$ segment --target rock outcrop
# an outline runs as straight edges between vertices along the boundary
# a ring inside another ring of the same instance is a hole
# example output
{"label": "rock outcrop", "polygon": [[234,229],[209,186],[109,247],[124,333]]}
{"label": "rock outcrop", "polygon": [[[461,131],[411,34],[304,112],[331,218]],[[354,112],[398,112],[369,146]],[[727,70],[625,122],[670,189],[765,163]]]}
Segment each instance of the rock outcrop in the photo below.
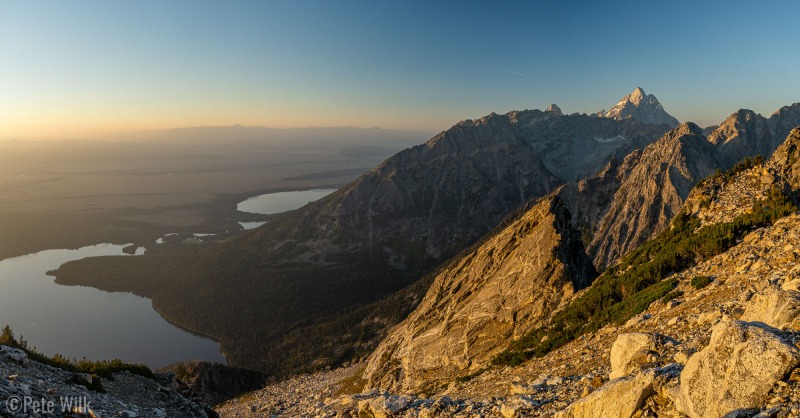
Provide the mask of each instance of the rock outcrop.
{"label": "rock outcrop", "polygon": [[783,144],[777,148],[772,157],[769,166],[774,171],[786,181],[793,192],[800,190],[800,128],[796,128],[790,132]]}
{"label": "rock outcrop", "polygon": [[631,418],[635,412],[641,408],[647,398],[653,394],[653,384],[656,374],[652,371],[632,376],[626,376],[610,381],[587,396],[572,404],[564,411],[556,415],[557,418],[593,418],[597,417],[610,418]]}
{"label": "rock outcrop", "polygon": [[768,329],[729,319],[724,319],[713,328],[709,345],[701,351],[690,358],[681,373],[679,395],[675,401],[677,410],[694,418],[722,417],[734,411],[758,408],[763,404],[773,386],[800,363],[800,352]]}
{"label": "rock outcrop", "polygon": [[658,341],[655,336],[645,333],[626,333],[618,336],[611,349],[610,360],[612,370],[608,378],[614,379],[631,374],[634,371],[644,368],[655,361],[653,354],[657,349]]}
{"label": "rock outcrop", "polygon": [[220,364],[199,361],[180,363],[169,366],[165,369],[175,373],[177,378],[189,388],[193,394],[202,398],[204,403],[210,405],[216,405],[247,392],[263,387],[267,380],[267,375],[256,371],[236,368]]}
{"label": "rock outcrop", "polygon": [[393,329],[370,358],[364,375],[368,386],[415,392],[474,372],[488,365],[495,355],[506,348],[508,344],[545,320],[577,291],[589,285],[596,274],[582,247],[578,234],[572,229],[569,214],[557,195],[544,199],[507,227],[483,242],[474,250],[446,268],[437,276],[420,305],[406,320]]}
{"label": "rock outcrop", "polygon": [[671,128],[678,125],[679,121],[667,113],[659,101],[652,94],[647,95],[641,87],[637,87],[634,91],[623,98],[607,112],[598,112],[597,116],[618,120],[633,119],[643,123],[654,124],[665,124]]}

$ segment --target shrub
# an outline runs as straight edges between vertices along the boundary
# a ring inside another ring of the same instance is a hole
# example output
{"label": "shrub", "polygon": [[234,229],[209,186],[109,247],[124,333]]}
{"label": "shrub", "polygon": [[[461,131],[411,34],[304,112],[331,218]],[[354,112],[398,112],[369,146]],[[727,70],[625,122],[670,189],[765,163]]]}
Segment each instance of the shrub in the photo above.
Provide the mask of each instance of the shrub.
{"label": "shrub", "polygon": [[680,297],[683,296],[684,292],[676,290],[675,290],[666,294],[661,300],[664,304],[672,300]]}
{"label": "shrub", "polygon": [[691,279],[690,283],[694,288],[699,290],[700,289],[705,287],[709,284],[715,280],[711,277],[707,276],[696,276]]}

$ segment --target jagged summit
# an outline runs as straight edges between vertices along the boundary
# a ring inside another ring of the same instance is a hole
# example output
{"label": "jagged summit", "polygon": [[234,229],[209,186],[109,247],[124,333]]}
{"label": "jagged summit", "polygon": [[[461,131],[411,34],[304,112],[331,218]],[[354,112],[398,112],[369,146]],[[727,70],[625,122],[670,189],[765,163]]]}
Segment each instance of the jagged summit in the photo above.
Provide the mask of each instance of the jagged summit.
{"label": "jagged summit", "polygon": [[632,102],[637,105],[639,105],[643,99],[645,99],[647,95],[641,87],[637,87],[632,93],[627,96],[630,100]]}
{"label": "jagged summit", "polygon": [[555,104],[551,104],[546,110],[546,112],[552,112],[560,116],[564,114],[563,113],[561,109]]}
{"label": "jagged summit", "polygon": [[618,120],[622,120],[630,118],[643,123],[656,124],[666,124],[673,128],[680,123],[677,119],[668,114],[655,96],[651,94],[647,95],[641,87],[637,87],[633,92],[625,96],[614,106],[608,111],[601,111],[597,113],[597,117],[604,117]]}

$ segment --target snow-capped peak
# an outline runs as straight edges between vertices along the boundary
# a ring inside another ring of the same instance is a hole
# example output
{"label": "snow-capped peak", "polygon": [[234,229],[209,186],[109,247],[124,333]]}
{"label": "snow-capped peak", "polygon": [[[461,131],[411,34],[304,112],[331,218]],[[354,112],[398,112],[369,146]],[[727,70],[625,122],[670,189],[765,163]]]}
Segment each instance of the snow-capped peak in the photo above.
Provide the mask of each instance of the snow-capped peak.
{"label": "snow-capped peak", "polygon": [[554,113],[560,116],[561,115],[563,115],[562,111],[556,104],[552,104],[544,111]]}
{"label": "snow-capped peak", "polygon": [[598,112],[598,116],[619,120],[630,118],[643,123],[656,124],[666,124],[672,127],[679,125],[679,121],[667,113],[654,95],[647,95],[641,87],[637,87],[633,92],[625,96],[614,106],[607,112]]}

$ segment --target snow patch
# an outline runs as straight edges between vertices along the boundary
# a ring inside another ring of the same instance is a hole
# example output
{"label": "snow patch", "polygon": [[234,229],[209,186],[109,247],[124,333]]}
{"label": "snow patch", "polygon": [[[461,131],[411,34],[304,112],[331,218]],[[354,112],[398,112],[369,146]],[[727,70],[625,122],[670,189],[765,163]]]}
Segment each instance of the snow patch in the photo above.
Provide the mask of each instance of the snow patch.
{"label": "snow patch", "polygon": [[617,136],[610,138],[603,138],[595,137],[594,140],[599,143],[613,143],[626,140],[626,138],[625,137],[621,135],[617,135]]}

